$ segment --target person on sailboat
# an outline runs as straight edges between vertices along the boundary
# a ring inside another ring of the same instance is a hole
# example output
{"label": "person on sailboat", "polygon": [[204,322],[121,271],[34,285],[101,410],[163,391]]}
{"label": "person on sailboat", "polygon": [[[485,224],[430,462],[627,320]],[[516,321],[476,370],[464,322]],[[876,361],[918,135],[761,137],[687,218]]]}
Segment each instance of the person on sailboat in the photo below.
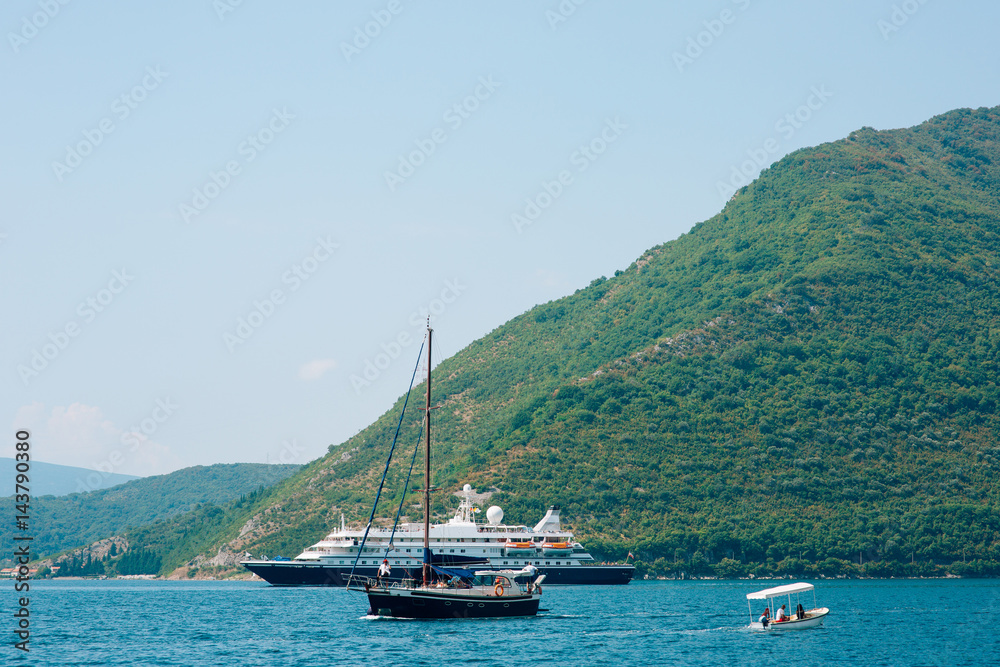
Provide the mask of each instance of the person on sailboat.
{"label": "person on sailboat", "polygon": [[384,559],[378,571],[377,579],[380,583],[383,577],[388,577],[391,572],[391,568],[387,559]]}

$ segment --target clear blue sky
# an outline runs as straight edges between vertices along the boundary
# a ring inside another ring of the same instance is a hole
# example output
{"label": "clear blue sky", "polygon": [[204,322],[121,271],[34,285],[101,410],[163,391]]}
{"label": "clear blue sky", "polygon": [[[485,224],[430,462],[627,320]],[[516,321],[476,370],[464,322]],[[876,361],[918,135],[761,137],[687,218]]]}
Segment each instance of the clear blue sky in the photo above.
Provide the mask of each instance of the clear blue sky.
{"label": "clear blue sky", "polygon": [[2,103],[0,255],[0,407],[7,432],[30,427],[38,460],[144,475],[215,462],[308,462],[370,423],[405,390],[421,333],[422,312],[431,307],[442,359],[524,311],[626,267],[651,246],[673,239],[722,208],[727,182],[744,162],[751,173],[795,149],[841,138],[858,127],[903,128],[954,108],[998,105],[1000,4],[935,0],[635,2],[292,2],[213,0],[153,3],[11,0],[0,7]]}

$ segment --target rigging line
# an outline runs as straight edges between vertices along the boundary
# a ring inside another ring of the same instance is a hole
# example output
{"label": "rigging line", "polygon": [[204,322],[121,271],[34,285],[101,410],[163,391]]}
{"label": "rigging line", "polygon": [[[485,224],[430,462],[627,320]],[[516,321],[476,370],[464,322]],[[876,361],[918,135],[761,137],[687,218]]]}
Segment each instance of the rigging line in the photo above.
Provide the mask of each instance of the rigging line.
{"label": "rigging line", "polygon": [[411,458],[411,463],[404,487],[403,492],[394,522],[393,527],[386,550],[386,557],[392,547],[395,533],[397,529],[399,519],[403,505],[405,502],[407,492],[419,447],[423,437],[423,430],[422,428],[417,439],[413,454]]}
{"label": "rigging line", "polygon": [[372,509],[370,517],[365,529],[364,534],[351,570],[348,580],[350,582],[354,574],[358,562],[361,557],[371,526],[373,522],[377,507],[398,438],[401,426],[405,413],[411,391],[414,379],[420,363],[424,343],[422,342],[417,356],[417,360],[411,378],[410,389],[408,389],[400,415],[390,450]]}

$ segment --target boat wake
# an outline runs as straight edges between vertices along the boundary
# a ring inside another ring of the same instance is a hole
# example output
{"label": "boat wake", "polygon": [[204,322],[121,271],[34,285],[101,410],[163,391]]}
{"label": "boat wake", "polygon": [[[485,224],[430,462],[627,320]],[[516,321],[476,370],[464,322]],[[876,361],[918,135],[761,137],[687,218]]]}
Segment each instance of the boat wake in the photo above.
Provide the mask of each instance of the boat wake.
{"label": "boat wake", "polygon": [[743,633],[748,629],[744,626],[724,626],[722,627],[692,629],[680,630],[673,632],[673,634],[689,636],[696,636],[723,633]]}

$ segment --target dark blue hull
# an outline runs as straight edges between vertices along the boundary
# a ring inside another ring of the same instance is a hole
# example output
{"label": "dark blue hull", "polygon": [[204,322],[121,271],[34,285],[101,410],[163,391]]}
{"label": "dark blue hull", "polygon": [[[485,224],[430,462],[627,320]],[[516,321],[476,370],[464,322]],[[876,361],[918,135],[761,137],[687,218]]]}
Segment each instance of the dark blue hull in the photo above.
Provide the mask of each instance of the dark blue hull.
{"label": "dark blue hull", "polygon": [[491,618],[529,616],[536,616],[539,606],[540,596],[512,596],[508,597],[486,596],[452,596],[430,592],[418,591],[399,593],[382,592],[372,589],[368,594],[370,607],[369,614],[402,618],[431,619],[460,618]]}
{"label": "dark blue hull", "polygon": [[[243,563],[246,568],[274,586],[346,586],[351,566],[303,563],[294,561],[251,561]],[[631,581],[635,567],[628,565],[547,566],[540,563],[537,567],[540,574],[546,574],[545,585],[624,585]],[[359,566],[353,574],[374,579],[377,575],[377,567]],[[399,566],[393,566],[389,581],[400,581],[407,575]],[[418,566],[409,573],[411,578],[419,579],[421,570]]]}

